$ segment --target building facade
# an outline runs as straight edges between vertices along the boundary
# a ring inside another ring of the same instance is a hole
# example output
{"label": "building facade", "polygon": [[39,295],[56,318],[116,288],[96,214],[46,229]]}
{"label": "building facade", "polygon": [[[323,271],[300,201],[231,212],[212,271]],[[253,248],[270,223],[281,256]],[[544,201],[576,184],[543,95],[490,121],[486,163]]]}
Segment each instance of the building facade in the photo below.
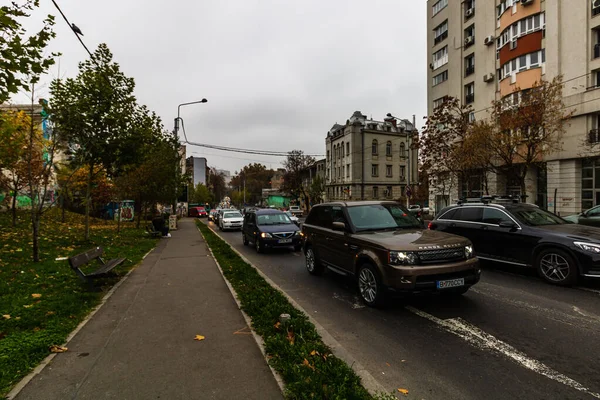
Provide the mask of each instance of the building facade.
{"label": "building facade", "polygon": [[207,160],[203,157],[195,157],[191,156],[186,159],[186,170],[191,176],[194,187],[199,184],[207,185],[208,178]]}
{"label": "building facade", "polygon": [[[518,101],[520,91],[527,90],[542,80],[550,81],[557,76],[563,75],[563,100],[567,111],[575,113],[568,124],[561,149],[547,156],[540,168],[531,170],[526,179],[526,193],[520,193],[519,185],[501,176],[488,176],[490,194],[527,195],[527,201],[564,215],[576,213],[600,203],[600,152],[589,145],[599,141],[600,115],[600,11],[600,1],[586,0],[508,0],[480,1],[428,0],[427,28],[428,58],[428,115],[432,114],[435,107],[441,104],[446,96],[454,97],[473,107],[472,120],[484,119],[492,101],[510,96]],[[457,182],[455,190],[445,199],[441,199],[433,184],[429,204],[440,206],[464,196],[466,182]],[[595,178],[596,167],[599,174],[598,185]]]}
{"label": "building facade", "polygon": [[418,184],[418,152],[416,148],[411,150],[414,136],[418,132],[409,120],[397,120],[391,116],[382,121],[370,120],[358,110],[343,125],[335,124],[327,134],[326,141],[325,190],[327,200],[369,200],[398,199],[406,197],[407,191],[414,190],[414,185]]}

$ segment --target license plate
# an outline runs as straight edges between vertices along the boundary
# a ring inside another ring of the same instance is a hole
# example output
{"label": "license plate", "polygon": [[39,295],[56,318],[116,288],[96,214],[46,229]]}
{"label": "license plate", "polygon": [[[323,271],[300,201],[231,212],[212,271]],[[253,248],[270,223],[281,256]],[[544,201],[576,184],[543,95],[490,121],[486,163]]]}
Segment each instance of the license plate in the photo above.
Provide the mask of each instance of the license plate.
{"label": "license plate", "polygon": [[278,242],[280,244],[287,243],[291,243],[292,241],[292,239],[279,239]]}
{"label": "license plate", "polygon": [[459,279],[445,280],[441,281],[437,281],[437,288],[440,289],[450,288],[464,286],[464,278],[457,278]]}

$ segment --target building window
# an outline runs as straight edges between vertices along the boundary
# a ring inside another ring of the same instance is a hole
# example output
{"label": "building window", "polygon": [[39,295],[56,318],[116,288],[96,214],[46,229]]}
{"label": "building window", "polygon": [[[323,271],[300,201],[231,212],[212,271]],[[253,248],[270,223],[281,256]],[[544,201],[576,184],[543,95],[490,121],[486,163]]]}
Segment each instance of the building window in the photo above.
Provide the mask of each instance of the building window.
{"label": "building window", "polygon": [[465,49],[469,47],[475,43],[475,25],[473,24],[464,30],[464,47]]}
{"label": "building window", "polygon": [[539,51],[520,56],[508,62],[501,67],[500,72],[501,79],[505,79],[511,75],[520,72],[533,68],[539,67],[545,63],[545,50],[543,49]]}
{"label": "building window", "polygon": [[350,176],[350,164],[346,164],[346,177],[349,178]]}
{"label": "building window", "polygon": [[448,98],[448,96],[443,96],[443,97],[436,99],[433,102],[433,109],[435,109],[442,105]]}
{"label": "building window", "polygon": [[498,50],[510,42],[516,42],[519,37],[523,36],[536,31],[545,29],[545,14],[541,13],[520,20],[507,27],[499,36],[497,42],[497,48]]}
{"label": "building window", "polygon": [[392,198],[393,196],[393,190],[392,186],[387,186],[386,193],[386,197],[388,198]]}
{"label": "building window", "polygon": [[476,118],[475,120],[475,114],[472,110],[470,113],[469,111],[468,118],[469,122],[475,122]]}
{"label": "building window", "polygon": [[399,154],[400,158],[405,158],[406,156],[406,150],[405,143],[403,142],[401,142],[399,148]]}
{"label": "building window", "polygon": [[345,150],[344,143],[342,140],[341,147],[341,156],[342,158],[345,157]]}
{"label": "building window", "polygon": [[373,192],[373,198],[375,199],[379,198],[379,193],[378,189],[380,189],[376,186],[375,186],[372,188]]}
{"label": "building window", "polygon": [[475,71],[475,56],[476,55],[472,54],[464,58],[465,70],[465,77],[470,75],[474,73]]}
{"label": "building window", "polygon": [[341,177],[342,179],[345,175],[345,166],[342,165],[341,170]]}
{"label": "building window", "polygon": [[432,9],[432,15],[434,16],[437,14],[448,5],[448,0],[440,0],[433,4]]}
{"label": "building window", "polygon": [[432,68],[435,70],[448,63],[448,49],[447,45],[441,49],[433,54],[433,59]]}
{"label": "building window", "polygon": [[391,141],[388,141],[386,144],[386,156],[391,157],[392,155],[392,145]]}
{"label": "building window", "polygon": [[372,164],[372,177],[378,177],[379,175],[378,164]]}
{"label": "building window", "polygon": [[349,157],[350,155],[350,144],[348,141],[346,144],[346,153]]}
{"label": "building window", "polygon": [[439,84],[448,80],[448,70],[446,70],[433,77],[433,86],[435,86]]}
{"label": "building window", "polygon": [[470,84],[465,85],[465,104],[470,104],[474,102],[475,98],[474,87],[474,83],[470,83]]}
{"label": "building window", "polygon": [[331,151],[327,150],[326,155],[327,160],[330,161],[330,152]]}
{"label": "building window", "polygon": [[402,165],[400,167],[400,180],[403,181],[405,180],[406,174],[405,176],[406,167]]}
{"label": "building window", "polygon": [[464,10],[465,20],[467,20],[474,16],[475,10],[475,0],[465,0],[464,5]]}
{"label": "building window", "polygon": [[442,24],[438,25],[434,30],[434,45],[436,45],[448,37],[448,20],[445,20]]}
{"label": "building window", "polygon": [[372,155],[378,155],[378,143],[376,139],[375,138],[372,142]]}
{"label": "building window", "polygon": [[391,177],[393,176],[392,165],[386,165],[386,177]]}

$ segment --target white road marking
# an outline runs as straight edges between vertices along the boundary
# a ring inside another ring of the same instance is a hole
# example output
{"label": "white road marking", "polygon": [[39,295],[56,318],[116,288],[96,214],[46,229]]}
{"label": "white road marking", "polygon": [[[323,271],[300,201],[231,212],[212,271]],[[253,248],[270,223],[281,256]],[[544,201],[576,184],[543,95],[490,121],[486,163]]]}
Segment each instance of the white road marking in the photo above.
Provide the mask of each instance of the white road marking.
{"label": "white road marking", "polygon": [[576,287],[576,289],[577,289],[590,292],[595,293],[600,295],[600,290],[594,289],[583,287]]}
{"label": "white road marking", "polygon": [[443,320],[413,307],[407,305],[407,310],[419,316],[429,320],[439,325],[447,331],[460,337],[472,345],[483,350],[490,350],[501,354],[507,357],[523,367],[533,371],[541,375],[599,399],[600,399],[600,394],[591,391],[576,381],[554,370],[537,360],[530,358],[524,353],[504,342],[487,333],[475,326],[460,318],[447,319]]}

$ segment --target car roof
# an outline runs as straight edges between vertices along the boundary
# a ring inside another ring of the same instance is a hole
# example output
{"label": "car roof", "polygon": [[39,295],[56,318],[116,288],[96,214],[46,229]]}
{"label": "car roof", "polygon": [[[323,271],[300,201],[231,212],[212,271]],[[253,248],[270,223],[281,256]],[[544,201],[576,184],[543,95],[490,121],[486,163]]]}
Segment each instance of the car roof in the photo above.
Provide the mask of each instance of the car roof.
{"label": "car roof", "polygon": [[389,204],[402,205],[399,202],[391,200],[384,201],[370,200],[364,201],[340,201],[324,203],[315,206],[315,207],[322,206],[329,206],[336,205],[349,207],[369,205],[380,205]]}
{"label": "car roof", "polygon": [[254,211],[257,215],[272,214],[276,214],[283,213],[283,212],[276,209],[258,209]]}

